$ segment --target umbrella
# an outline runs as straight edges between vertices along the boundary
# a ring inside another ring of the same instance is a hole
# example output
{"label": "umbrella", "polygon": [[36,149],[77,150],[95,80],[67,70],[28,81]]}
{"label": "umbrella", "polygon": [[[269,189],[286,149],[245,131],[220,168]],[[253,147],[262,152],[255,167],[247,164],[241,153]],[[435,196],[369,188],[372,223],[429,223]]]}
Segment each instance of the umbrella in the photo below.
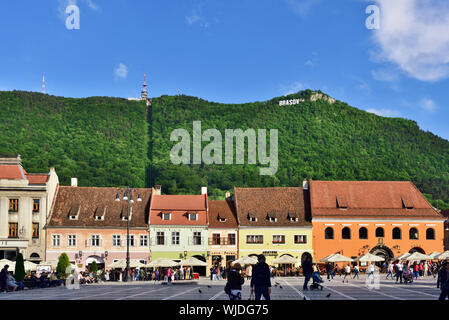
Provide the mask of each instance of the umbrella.
{"label": "umbrella", "polygon": [[151,262],[146,266],[149,267],[173,267],[179,265],[179,263],[174,261],[167,258],[161,258]]}
{"label": "umbrella", "polygon": [[414,253],[407,257],[406,260],[411,261],[432,260],[431,259],[431,257],[427,255],[418,252],[414,252]]}
{"label": "umbrella", "polygon": [[447,251],[446,251],[438,256],[437,259],[440,260],[445,260],[449,259],[449,250]]}
{"label": "umbrella", "polygon": [[[126,259],[121,259],[109,265],[108,268],[126,268]],[[130,267],[133,268],[143,268],[147,267],[147,266],[136,259],[130,259]]]}
{"label": "umbrella", "polygon": [[24,261],[24,267],[25,271],[36,271],[37,267],[37,264],[33,263],[29,261]]}
{"label": "umbrella", "polygon": [[353,259],[346,257],[340,254],[336,254],[331,257],[327,259],[327,262],[352,262],[353,260]]}
{"label": "umbrella", "polygon": [[430,256],[432,260],[436,260],[439,255],[440,255],[442,254],[438,252],[434,252],[429,255]]}
{"label": "umbrella", "polygon": [[336,254],[332,254],[330,255],[329,255],[319,261],[323,262],[328,262],[328,259],[335,255]]}
{"label": "umbrella", "polygon": [[394,259],[399,260],[403,260],[407,258],[412,254],[409,253],[405,253],[400,256]]}
{"label": "umbrella", "polygon": [[359,261],[362,262],[380,262],[385,261],[385,258],[376,255],[370,254],[372,253],[368,253],[358,258]]}
{"label": "umbrella", "polygon": [[251,265],[259,263],[258,262],[258,260],[254,258],[248,256],[244,256],[234,261],[234,263],[238,263],[242,265],[244,265],[251,264]]}
{"label": "umbrella", "polygon": [[0,260],[0,267],[2,270],[5,265],[9,265],[9,269],[7,270],[11,271],[14,270],[15,266],[15,262],[13,261],[11,261],[7,259],[4,259]]}
{"label": "umbrella", "polygon": [[287,255],[284,255],[279,258],[273,260],[273,263],[276,264],[295,264],[300,262],[296,259],[292,257]]}
{"label": "umbrella", "polygon": [[[58,260],[48,260],[50,261],[45,261],[40,263],[39,265],[46,266],[51,266],[52,269],[56,269],[56,268],[58,264]],[[74,264],[70,264],[70,265],[72,268],[73,269],[77,268],[76,267]]]}
{"label": "umbrella", "polygon": [[207,263],[193,257],[191,257],[185,260],[182,260],[179,264],[179,265],[184,266],[207,266]]}

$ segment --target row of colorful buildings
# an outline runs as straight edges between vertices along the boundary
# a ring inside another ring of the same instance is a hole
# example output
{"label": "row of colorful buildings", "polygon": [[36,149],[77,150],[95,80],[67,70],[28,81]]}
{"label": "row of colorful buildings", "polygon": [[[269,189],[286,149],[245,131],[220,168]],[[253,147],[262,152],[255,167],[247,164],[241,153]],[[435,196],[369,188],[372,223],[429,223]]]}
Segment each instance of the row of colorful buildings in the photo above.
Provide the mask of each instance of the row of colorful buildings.
{"label": "row of colorful buildings", "polygon": [[150,189],[133,189],[129,195],[135,202],[119,201],[122,188],[77,187],[77,179],[72,179],[72,186],[60,186],[56,172],[52,167],[48,174],[29,174],[23,169],[20,157],[16,159],[0,158],[0,258],[12,258],[20,251],[28,261],[39,262],[57,259],[62,252],[67,253],[71,261],[84,268],[94,261],[103,268],[126,257],[127,220],[129,211],[130,238],[130,257],[145,263],[162,257],[177,260],[193,257],[206,262],[208,267],[196,268],[200,274],[208,274],[209,267],[216,265],[226,266],[241,256],[266,255],[268,263],[286,254],[301,261],[312,259],[318,262],[325,257],[336,252],[354,258],[369,252],[391,259],[407,252],[417,251],[428,254],[443,251],[448,230],[447,218],[432,206],[411,182],[387,181],[304,181],[300,187],[254,188],[234,188],[233,194],[227,193],[224,200],[209,200],[205,186],[198,195],[162,195],[160,185]]}

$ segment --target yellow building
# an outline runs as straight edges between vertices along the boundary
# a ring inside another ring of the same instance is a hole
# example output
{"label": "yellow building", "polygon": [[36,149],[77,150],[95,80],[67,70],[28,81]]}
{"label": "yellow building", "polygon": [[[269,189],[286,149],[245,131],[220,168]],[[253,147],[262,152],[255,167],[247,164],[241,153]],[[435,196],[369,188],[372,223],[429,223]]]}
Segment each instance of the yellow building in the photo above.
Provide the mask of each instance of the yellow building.
{"label": "yellow building", "polygon": [[275,265],[272,260],[288,255],[300,261],[296,266],[306,259],[313,259],[312,234],[312,224],[307,214],[306,205],[308,197],[308,189],[297,187],[281,187],[277,188],[235,188],[234,192],[236,210],[239,226],[239,257],[246,256],[254,256],[260,254],[265,254],[268,265]]}

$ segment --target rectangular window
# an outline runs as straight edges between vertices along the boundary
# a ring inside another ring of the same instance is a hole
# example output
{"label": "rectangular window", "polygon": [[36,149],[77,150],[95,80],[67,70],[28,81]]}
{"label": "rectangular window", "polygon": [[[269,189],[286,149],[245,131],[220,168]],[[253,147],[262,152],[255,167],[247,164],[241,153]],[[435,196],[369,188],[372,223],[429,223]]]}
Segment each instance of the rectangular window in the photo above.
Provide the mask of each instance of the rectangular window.
{"label": "rectangular window", "polygon": [[76,235],[68,235],[68,246],[71,247],[75,247],[76,245]]}
{"label": "rectangular window", "polygon": [[52,237],[52,246],[55,247],[59,247],[60,245],[60,240],[61,236],[59,235],[57,235],[53,234]]}
{"label": "rectangular window", "polygon": [[100,235],[91,235],[91,246],[94,247],[99,247],[100,245]]}
{"label": "rectangular window", "polygon": [[10,199],[9,202],[9,212],[18,212],[19,208],[19,199]]}
{"label": "rectangular window", "polygon": [[171,220],[171,214],[169,213],[166,213],[162,214],[163,221],[164,220]]}
{"label": "rectangular window", "polygon": [[112,245],[115,247],[120,247],[121,245],[121,235],[113,235],[112,238]]}
{"label": "rectangular window", "polygon": [[197,213],[190,213],[189,216],[189,220],[194,221],[198,220],[197,219]]}
{"label": "rectangular window", "polygon": [[275,244],[285,244],[285,235],[273,235],[273,239],[272,243]]}
{"label": "rectangular window", "polygon": [[172,245],[179,245],[180,243],[180,232],[172,232]]}
{"label": "rectangular window", "polygon": [[164,232],[157,232],[156,241],[157,241],[157,245],[164,245],[165,243],[165,237]]}
{"label": "rectangular window", "polygon": [[193,232],[193,244],[196,245],[201,245],[201,232]]}
{"label": "rectangular window", "polygon": [[39,212],[40,210],[40,199],[33,199],[33,212]]}
{"label": "rectangular window", "polygon": [[35,239],[39,238],[39,223],[33,223],[32,226],[33,230],[32,237]]}
{"label": "rectangular window", "polygon": [[129,235],[129,246],[134,247],[135,245],[135,236],[133,235]]}
{"label": "rectangular window", "polygon": [[214,233],[212,236],[212,241],[213,239],[212,244],[215,245],[220,245],[220,234],[218,233]]}
{"label": "rectangular window", "polygon": [[148,246],[148,235],[140,235],[140,246]]}
{"label": "rectangular window", "polygon": [[232,234],[228,234],[228,245],[235,245],[236,243],[236,234],[234,233],[230,233]]}
{"label": "rectangular window", "polygon": [[18,238],[18,223],[9,223],[9,238]]}
{"label": "rectangular window", "polygon": [[307,243],[307,236],[305,235],[296,235],[295,234],[294,239],[295,244],[303,244]]}
{"label": "rectangular window", "polygon": [[247,244],[263,244],[263,235],[247,235]]}

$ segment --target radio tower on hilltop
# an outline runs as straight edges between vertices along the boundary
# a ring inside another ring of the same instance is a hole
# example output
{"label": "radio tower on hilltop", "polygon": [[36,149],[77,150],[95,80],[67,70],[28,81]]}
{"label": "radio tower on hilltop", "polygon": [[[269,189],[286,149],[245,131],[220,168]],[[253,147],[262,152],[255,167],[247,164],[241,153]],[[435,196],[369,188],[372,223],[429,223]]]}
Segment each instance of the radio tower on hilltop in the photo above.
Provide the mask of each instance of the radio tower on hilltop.
{"label": "radio tower on hilltop", "polygon": [[141,97],[142,100],[147,100],[148,98],[147,86],[146,81],[146,74],[144,74],[144,81],[142,86]]}
{"label": "radio tower on hilltop", "polygon": [[46,93],[45,82],[45,73],[43,74],[42,85],[42,93],[44,94]]}

